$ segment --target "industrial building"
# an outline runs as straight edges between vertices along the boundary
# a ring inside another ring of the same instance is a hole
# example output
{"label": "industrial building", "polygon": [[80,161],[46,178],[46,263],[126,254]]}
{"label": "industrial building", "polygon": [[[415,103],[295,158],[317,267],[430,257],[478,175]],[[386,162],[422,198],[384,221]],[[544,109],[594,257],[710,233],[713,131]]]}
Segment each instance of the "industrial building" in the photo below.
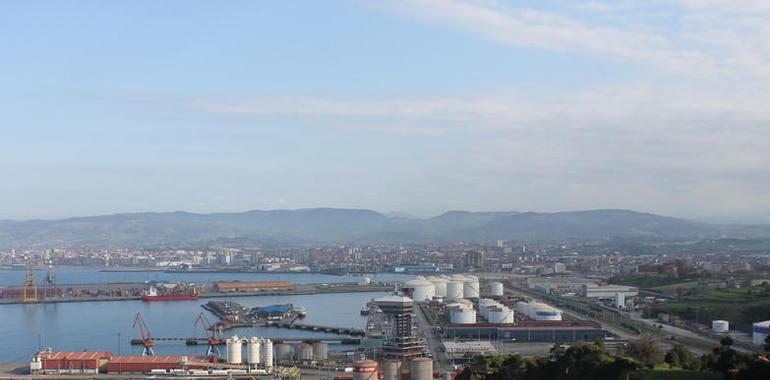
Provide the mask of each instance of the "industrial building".
{"label": "industrial building", "polygon": [[105,370],[106,367],[113,355],[111,352],[59,352],[43,351],[36,358],[36,362],[39,367],[38,370],[46,374],[95,374]]}
{"label": "industrial building", "polygon": [[461,342],[447,341],[442,344],[446,355],[449,359],[456,362],[458,360],[467,358],[468,356],[485,355],[493,355],[497,353],[497,351],[490,341],[473,341]]}
{"label": "industrial building", "polygon": [[478,340],[484,339],[489,340],[499,339],[520,342],[564,342],[591,341],[604,338],[605,334],[600,324],[589,321],[522,321],[516,324],[492,324],[488,323],[470,324],[447,324],[445,331],[446,338],[454,338]]}
{"label": "industrial building", "polygon": [[585,284],[581,287],[580,294],[582,297],[600,299],[616,299],[617,294],[622,294],[624,298],[630,298],[638,295],[638,289],[634,287],[618,285],[607,285]]}

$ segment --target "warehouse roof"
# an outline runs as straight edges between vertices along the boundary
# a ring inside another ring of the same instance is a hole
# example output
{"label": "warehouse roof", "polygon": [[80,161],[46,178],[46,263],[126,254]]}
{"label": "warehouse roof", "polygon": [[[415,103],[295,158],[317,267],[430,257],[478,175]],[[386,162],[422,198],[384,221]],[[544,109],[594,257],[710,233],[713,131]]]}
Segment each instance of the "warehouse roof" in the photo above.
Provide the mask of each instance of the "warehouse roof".
{"label": "warehouse roof", "polygon": [[45,360],[96,360],[104,358],[109,358],[114,355],[110,352],[44,352],[40,354],[41,358]]}
{"label": "warehouse roof", "polygon": [[155,364],[160,363],[170,363],[174,364],[179,363],[183,361],[183,356],[116,356],[111,359],[110,364],[121,363],[119,364],[132,363],[151,363]]}

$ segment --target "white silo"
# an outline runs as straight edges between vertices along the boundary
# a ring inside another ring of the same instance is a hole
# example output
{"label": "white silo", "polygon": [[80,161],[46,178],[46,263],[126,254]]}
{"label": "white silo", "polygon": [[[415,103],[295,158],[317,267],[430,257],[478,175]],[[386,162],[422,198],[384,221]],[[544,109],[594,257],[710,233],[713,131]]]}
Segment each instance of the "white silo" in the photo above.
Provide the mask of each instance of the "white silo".
{"label": "white silo", "polygon": [[292,361],[292,348],[289,344],[283,343],[278,343],[274,345],[275,358],[279,363],[281,362]]}
{"label": "white silo", "polygon": [[273,342],[269,339],[263,339],[262,344],[262,360],[263,364],[268,372],[272,369],[273,365]]}
{"label": "white silo", "polygon": [[491,282],[489,286],[490,286],[490,296],[497,297],[502,297],[504,294],[504,287],[502,283],[500,282]]}
{"label": "white silo", "polygon": [[430,277],[426,279],[431,282],[434,286],[434,292],[436,297],[446,297],[447,293],[447,280],[443,278],[439,277]]}
{"label": "white silo", "polygon": [[469,299],[475,298],[479,298],[480,294],[479,283],[479,279],[475,276],[465,276],[464,282],[463,293],[463,297]]}
{"label": "white silo", "polygon": [[625,300],[625,293],[621,292],[619,292],[615,294],[615,305],[617,308],[621,308],[625,306],[626,301]]}
{"label": "white silo", "polygon": [[226,340],[227,358],[227,363],[232,364],[242,364],[242,339],[236,335]]}
{"label": "white silo", "polygon": [[463,298],[463,294],[464,282],[456,280],[453,280],[447,283],[446,294],[446,298],[447,302],[455,302]]}
{"label": "white silo", "polygon": [[300,343],[295,346],[295,353],[296,359],[300,361],[307,360],[313,360],[313,350],[311,345],[306,343]]}
{"label": "white silo", "polygon": [[256,365],[260,363],[261,355],[261,338],[256,337],[252,337],[248,340],[247,349],[248,355],[247,360],[249,365]]}
{"label": "white silo", "polygon": [[401,380],[401,362],[397,360],[389,359],[383,361],[382,368],[383,376],[383,380]]}
{"label": "white silo", "polygon": [[492,307],[497,305],[498,303],[495,301],[491,299],[485,298],[481,298],[483,299],[479,299],[478,305],[479,313],[480,314],[485,318],[487,318],[488,314],[487,312],[489,307]]}
{"label": "white silo", "polygon": [[712,321],[712,331],[718,333],[725,333],[729,332],[729,322],[725,320],[716,320]]}
{"label": "white silo", "polygon": [[424,279],[417,278],[412,280],[407,281],[403,284],[402,288],[411,292],[411,298],[416,302],[423,302],[426,300],[430,300],[434,297],[435,293],[434,284]]}

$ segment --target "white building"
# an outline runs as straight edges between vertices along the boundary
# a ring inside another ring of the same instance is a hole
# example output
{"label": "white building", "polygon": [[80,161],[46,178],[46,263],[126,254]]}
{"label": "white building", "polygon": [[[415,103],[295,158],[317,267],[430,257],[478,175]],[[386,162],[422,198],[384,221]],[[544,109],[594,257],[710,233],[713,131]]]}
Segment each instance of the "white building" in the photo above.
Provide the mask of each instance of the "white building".
{"label": "white building", "polygon": [[638,288],[619,285],[607,285],[583,284],[581,291],[581,296],[588,298],[607,299],[616,299],[618,293],[622,293],[625,298],[630,298],[638,295]]}

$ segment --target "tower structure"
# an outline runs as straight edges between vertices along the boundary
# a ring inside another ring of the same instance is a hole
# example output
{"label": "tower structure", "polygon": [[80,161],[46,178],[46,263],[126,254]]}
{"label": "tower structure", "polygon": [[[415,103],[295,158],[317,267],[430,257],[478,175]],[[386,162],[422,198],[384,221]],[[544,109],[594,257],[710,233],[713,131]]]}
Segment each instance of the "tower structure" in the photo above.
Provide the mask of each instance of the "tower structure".
{"label": "tower structure", "polygon": [[383,348],[383,354],[386,359],[408,360],[415,357],[421,357],[425,350],[425,342],[415,334],[416,326],[415,327],[414,302],[411,298],[400,296],[388,296],[373,300],[377,306],[390,321],[390,330],[385,333],[386,338]]}

